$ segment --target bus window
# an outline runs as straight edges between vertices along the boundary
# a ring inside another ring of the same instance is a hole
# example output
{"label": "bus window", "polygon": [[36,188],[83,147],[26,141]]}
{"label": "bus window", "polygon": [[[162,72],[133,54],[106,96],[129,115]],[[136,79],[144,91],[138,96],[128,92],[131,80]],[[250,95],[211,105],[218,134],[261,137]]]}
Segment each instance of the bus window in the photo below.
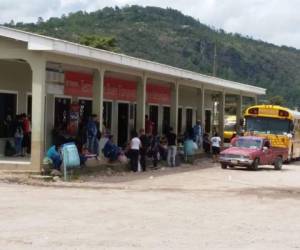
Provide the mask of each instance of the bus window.
{"label": "bus window", "polygon": [[290,121],[288,120],[283,120],[274,118],[262,117],[247,117],[246,124],[246,130],[248,131],[252,131],[256,133],[271,134],[277,134],[282,135],[286,133],[290,133]]}

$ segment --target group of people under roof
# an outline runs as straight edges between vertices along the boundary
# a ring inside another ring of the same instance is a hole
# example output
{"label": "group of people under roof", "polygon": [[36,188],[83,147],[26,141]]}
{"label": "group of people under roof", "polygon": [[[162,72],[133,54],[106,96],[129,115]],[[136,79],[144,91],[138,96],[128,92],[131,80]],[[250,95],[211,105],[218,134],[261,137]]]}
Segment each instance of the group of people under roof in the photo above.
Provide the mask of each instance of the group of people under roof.
{"label": "group of people under roof", "polygon": [[[62,161],[61,146],[65,143],[72,141],[76,144],[79,153],[80,161],[83,166],[88,158],[94,157],[98,159],[103,157],[111,162],[118,161],[123,163],[129,160],[130,164],[130,168],[133,172],[142,171],[146,171],[149,166],[153,169],[158,167],[159,162],[164,161],[170,167],[174,167],[180,164],[182,160],[180,156],[193,156],[200,150],[210,154],[212,150],[213,155],[218,155],[220,151],[221,139],[216,132],[211,139],[207,133],[203,133],[203,127],[199,119],[193,127],[188,128],[183,136],[178,136],[172,127],[168,126],[163,135],[158,135],[156,131],[154,122],[149,119],[148,115],[145,116],[145,128],[138,131],[132,130],[130,134],[130,140],[124,145],[118,146],[114,141],[114,137],[103,123],[103,130],[100,132],[100,122],[97,115],[92,115],[87,119],[82,119],[78,127],[78,131],[76,137],[71,139],[66,139],[57,130],[53,139],[54,143],[47,152],[47,156],[52,162],[54,169],[61,170]],[[150,161],[153,164],[146,164]]]}

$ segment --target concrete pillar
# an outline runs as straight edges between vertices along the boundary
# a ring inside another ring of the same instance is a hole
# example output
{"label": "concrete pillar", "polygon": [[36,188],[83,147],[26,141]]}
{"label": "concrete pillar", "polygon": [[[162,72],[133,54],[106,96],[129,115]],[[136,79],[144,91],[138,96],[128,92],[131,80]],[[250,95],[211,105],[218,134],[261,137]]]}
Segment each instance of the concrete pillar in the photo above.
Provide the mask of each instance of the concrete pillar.
{"label": "concrete pillar", "polygon": [[186,118],[188,117],[186,115],[187,111],[186,113],[186,109],[184,106],[182,109],[182,132],[185,133],[187,128],[186,127]]}
{"label": "concrete pillar", "polygon": [[103,119],[103,100],[104,84],[104,80],[105,70],[103,69],[98,69],[94,71],[94,75],[93,80],[94,78],[93,85],[93,94],[92,109],[92,113],[97,115],[99,119],[100,123],[100,131],[102,131]]}
{"label": "concrete pillar", "polygon": [[256,96],[253,97],[254,101],[254,105],[258,105],[258,97]]}
{"label": "concrete pillar", "polygon": [[199,120],[201,120],[202,124],[204,121],[203,121],[204,105],[204,96],[203,91],[205,90],[201,89],[197,89],[197,108],[196,106],[197,111],[197,115],[196,119]]}
{"label": "concrete pillar", "polygon": [[170,116],[170,123],[172,128],[173,126],[173,130],[176,134],[177,133],[178,127],[178,114],[179,98],[178,94],[179,86],[178,82],[174,82],[176,83],[172,84],[171,91],[171,99]]}
{"label": "concrete pillar", "polygon": [[112,103],[112,123],[111,134],[115,136],[113,138],[114,142],[114,143],[118,143],[118,103],[114,101]]}
{"label": "concrete pillar", "polygon": [[163,132],[163,125],[162,127],[163,119],[163,106],[158,106],[158,133],[160,136]]}
{"label": "concrete pillar", "polygon": [[236,114],[236,120],[238,124],[239,122],[243,116],[242,111],[243,113],[242,106],[242,96],[240,95],[238,95],[237,98]]}
{"label": "concrete pillar", "polygon": [[146,106],[146,93],[147,77],[145,74],[139,83],[138,81],[137,90],[137,106],[136,121],[137,131],[139,131],[141,129],[145,129],[145,124]]}
{"label": "concrete pillar", "polygon": [[45,146],[47,148],[49,148],[52,144],[52,131],[54,127],[54,113],[55,99],[53,94],[47,94],[46,99],[46,109],[45,107],[46,112],[45,113],[47,114],[45,120],[46,123],[45,128],[46,131],[45,132],[46,136],[45,141],[46,139]]}
{"label": "concrete pillar", "polygon": [[45,120],[44,122],[45,116],[45,90],[46,68],[46,61],[43,57],[39,57],[34,59],[30,64],[32,71],[32,132],[31,155],[31,160],[32,170],[36,171],[40,171],[44,155],[44,143],[45,135],[44,126]]}
{"label": "concrete pillar", "polygon": [[201,124],[202,124],[203,131],[205,131],[205,90],[203,87],[201,90],[201,108],[200,112],[201,111],[199,115],[199,119],[201,120]]}
{"label": "concrete pillar", "polygon": [[220,94],[219,103],[219,130],[220,136],[223,142],[224,140],[224,123],[225,107],[225,92],[221,92]]}

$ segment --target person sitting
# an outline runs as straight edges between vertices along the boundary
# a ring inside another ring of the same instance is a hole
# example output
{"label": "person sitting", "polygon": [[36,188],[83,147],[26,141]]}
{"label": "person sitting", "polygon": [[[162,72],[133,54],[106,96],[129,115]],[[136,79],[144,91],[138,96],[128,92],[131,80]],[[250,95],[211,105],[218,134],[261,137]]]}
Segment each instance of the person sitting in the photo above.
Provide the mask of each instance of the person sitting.
{"label": "person sitting", "polygon": [[55,144],[48,149],[47,153],[47,157],[51,159],[53,166],[53,168],[60,171],[62,169],[60,169],[62,162],[62,156],[60,151],[61,149],[61,144]]}
{"label": "person sitting", "polygon": [[193,158],[198,148],[196,143],[193,141],[193,137],[190,136],[189,138],[188,136],[184,142],[184,149],[185,159],[187,162],[189,158]]}
{"label": "person sitting", "polygon": [[104,157],[108,158],[110,161],[114,161],[118,159],[118,157],[121,153],[121,151],[119,147],[117,145],[113,144],[112,139],[112,137],[114,136],[110,135],[102,150]]}
{"label": "person sitting", "polygon": [[206,132],[203,137],[203,148],[205,153],[209,154],[211,151],[211,143],[209,137],[209,136]]}

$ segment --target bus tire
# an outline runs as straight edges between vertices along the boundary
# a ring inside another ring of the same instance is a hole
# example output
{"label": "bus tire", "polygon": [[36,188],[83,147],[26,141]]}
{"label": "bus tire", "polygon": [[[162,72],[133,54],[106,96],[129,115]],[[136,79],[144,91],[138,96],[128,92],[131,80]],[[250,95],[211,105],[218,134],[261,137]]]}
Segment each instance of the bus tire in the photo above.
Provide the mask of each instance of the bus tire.
{"label": "bus tire", "polygon": [[275,159],[274,166],[275,170],[281,170],[282,168],[283,161],[281,156],[279,156]]}
{"label": "bus tire", "polygon": [[251,166],[251,170],[255,171],[258,170],[259,162],[259,158],[256,158],[253,162]]}

